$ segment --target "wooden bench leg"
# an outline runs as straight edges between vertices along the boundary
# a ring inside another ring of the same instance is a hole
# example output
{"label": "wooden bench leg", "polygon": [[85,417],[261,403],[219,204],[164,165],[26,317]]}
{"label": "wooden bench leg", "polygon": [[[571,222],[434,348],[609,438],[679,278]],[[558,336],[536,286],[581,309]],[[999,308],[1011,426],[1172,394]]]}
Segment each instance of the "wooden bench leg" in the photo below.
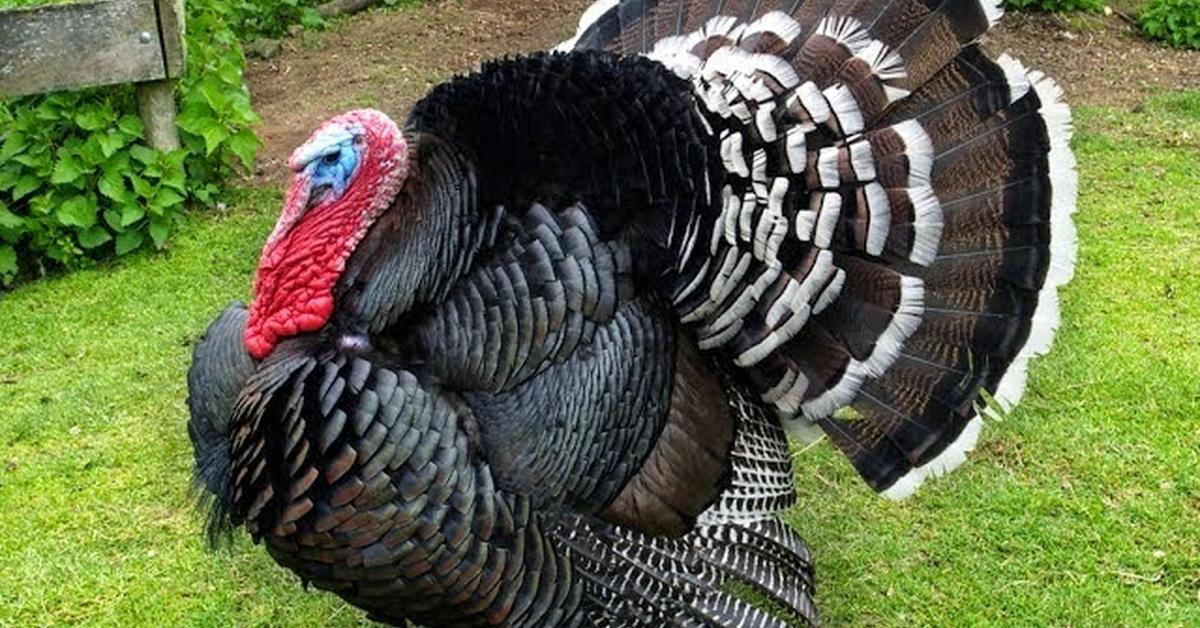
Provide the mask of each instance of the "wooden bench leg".
{"label": "wooden bench leg", "polygon": [[139,114],[144,124],[148,142],[153,148],[164,151],[178,150],[181,146],[175,122],[176,108],[172,81],[168,80],[137,83],[137,101]]}

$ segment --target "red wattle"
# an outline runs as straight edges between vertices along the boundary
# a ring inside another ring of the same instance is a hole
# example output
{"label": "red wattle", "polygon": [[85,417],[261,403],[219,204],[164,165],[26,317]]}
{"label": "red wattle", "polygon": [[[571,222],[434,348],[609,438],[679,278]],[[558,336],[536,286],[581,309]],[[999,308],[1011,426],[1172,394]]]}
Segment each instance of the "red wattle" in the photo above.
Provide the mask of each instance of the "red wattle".
{"label": "red wattle", "polygon": [[313,210],[317,214],[306,217],[285,238],[269,249],[259,270],[256,286],[256,298],[252,306],[246,329],[246,347],[257,360],[265,358],[281,339],[320,330],[333,314],[333,291],[349,256],[365,232],[363,222],[368,212],[350,208],[365,205],[360,195],[349,193],[339,201]]}

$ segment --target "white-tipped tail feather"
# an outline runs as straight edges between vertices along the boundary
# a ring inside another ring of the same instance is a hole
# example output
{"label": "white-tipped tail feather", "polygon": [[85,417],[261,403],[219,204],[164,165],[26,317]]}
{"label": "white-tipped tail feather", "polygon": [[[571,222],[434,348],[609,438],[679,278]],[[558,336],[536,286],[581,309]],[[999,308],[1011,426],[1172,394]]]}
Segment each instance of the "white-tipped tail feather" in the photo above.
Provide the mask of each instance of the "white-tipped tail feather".
{"label": "white-tipped tail feather", "polygon": [[764,15],[756,21],[749,25],[742,37],[748,38],[761,33],[771,33],[779,37],[784,43],[789,45],[802,34],[802,29],[800,24],[790,16],[780,11],[773,11]]}
{"label": "white-tipped tail feather", "polygon": [[969,453],[974,450],[983,427],[983,419],[977,415],[967,424],[958,438],[940,454],[928,463],[911,471],[881,493],[886,499],[901,500],[913,495],[928,478],[941,476],[957,468],[965,462]]}
{"label": "white-tipped tail feather", "polygon": [[[770,33],[789,45],[809,37],[828,37],[867,64],[890,104],[923,87],[894,85],[925,71],[921,55],[947,53],[919,39],[920,29],[899,40],[875,28],[888,9],[856,19],[848,15],[852,2],[836,2],[811,22],[775,10],[749,22],[719,12],[681,17],[694,7],[678,8],[677,29],[686,21],[699,30],[674,33],[638,48],[694,84],[700,117],[708,133],[719,135],[718,152],[730,182],[723,183],[721,211],[701,235],[694,224],[683,230],[681,268],[695,255],[708,253],[697,274],[687,276],[674,296],[683,323],[696,326],[703,349],[739,346],[732,362],[744,369],[757,367],[802,331],[811,318],[855,293],[855,275],[837,266],[832,252],[848,227],[858,228],[856,246],[880,264],[906,242],[897,216],[911,216],[911,250],[906,251],[907,262],[926,267],[936,264],[950,222],[934,185],[935,140],[944,144],[946,131],[919,116],[889,127],[904,142],[902,154],[871,126],[884,117],[876,98],[862,96],[863,84],[818,80],[796,71],[793,60],[762,52],[778,46],[769,36],[743,48],[750,39]],[[1072,277],[1075,254],[1074,212],[1077,183],[1070,146],[1070,114],[1055,83],[1003,54],[996,61],[1005,76],[1010,104],[1036,90],[1050,139],[1051,224],[1050,263],[1026,340],[997,384],[994,396],[1000,409],[1016,405],[1024,391],[1028,362],[1049,348],[1059,324],[1057,290]],[[925,284],[918,277],[902,276],[894,317],[874,342],[870,354],[850,360],[840,378],[826,383],[790,367],[758,397],[773,407],[792,436],[812,435],[814,421],[828,418],[862,394],[865,383],[881,378],[897,361],[925,315]],[[938,456],[907,473],[882,493],[893,500],[909,496],[929,479],[958,467],[977,444],[987,411],[981,409]],[[803,272],[776,266],[787,237],[821,251]],[[587,9],[576,37],[558,48],[569,49],[594,25],[622,10],[619,0],[600,0]],[[744,320],[756,307],[767,327],[745,343]],[[1001,0],[975,0],[990,25],[1004,14]],[[982,26],[974,13],[956,26],[967,39],[977,37]],[[822,127],[840,140],[829,144],[811,133]],[[907,180],[892,177],[882,185],[900,162],[907,166]],[[805,194],[794,175],[804,175],[816,188]],[[727,40],[714,50],[699,45],[717,37]],[[849,186],[857,187],[857,195],[845,194]],[[776,158],[768,162],[767,144]]]}
{"label": "white-tipped tail feather", "polygon": [[566,40],[560,44],[553,50],[563,52],[572,50],[575,46],[579,39],[591,26],[597,22],[609,11],[617,8],[620,0],[599,0],[590,6],[582,15],[576,32],[571,39]]}
{"label": "white-tipped tail feather", "polygon": [[989,26],[994,25],[1002,18],[1005,12],[1002,0],[978,0],[988,20]]}
{"label": "white-tipped tail feather", "polygon": [[858,20],[850,17],[827,17],[818,24],[816,33],[830,38],[842,45],[853,54],[857,54],[868,46],[872,39],[869,33]]}
{"label": "white-tipped tail feather", "polygon": [[1077,251],[1077,234],[1072,218],[1075,211],[1078,186],[1075,157],[1070,147],[1072,124],[1069,107],[1062,101],[1062,91],[1054,81],[1038,71],[1029,72],[1029,80],[1042,104],[1041,113],[1046,125],[1050,141],[1049,162],[1051,185],[1051,252],[1049,268],[1039,296],[1029,337],[997,388],[995,399],[1007,409],[1011,409],[1020,401],[1025,389],[1029,359],[1046,354],[1052,344],[1060,322],[1058,289],[1073,278]]}
{"label": "white-tipped tail feather", "polygon": [[1031,87],[1028,68],[1007,54],[1002,54],[995,60],[1005,74],[1010,93],[1010,103],[1015,102],[1025,95]]}
{"label": "white-tipped tail feather", "polygon": [[[1051,187],[1051,254],[1049,267],[1032,320],[1029,336],[998,384],[994,398],[1006,410],[1015,406],[1024,395],[1030,359],[1047,353],[1052,344],[1060,322],[1058,289],[1072,279],[1077,252],[1077,234],[1072,218],[1075,211],[1078,188],[1075,157],[1070,147],[1072,127],[1070,108],[1062,101],[1062,91],[1052,79],[1037,71],[1029,72],[1018,62],[1009,57],[1002,57],[1001,65],[1005,70],[1015,100],[1032,88],[1038,95],[1050,142],[1049,163]],[[897,500],[911,496],[929,477],[938,477],[960,466],[976,445],[986,416],[996,416],[996,408],[980,408],[980,412],[965,427],[959,437],[940,454],[928,463],[912,470],[883,492],[884,497]]]}

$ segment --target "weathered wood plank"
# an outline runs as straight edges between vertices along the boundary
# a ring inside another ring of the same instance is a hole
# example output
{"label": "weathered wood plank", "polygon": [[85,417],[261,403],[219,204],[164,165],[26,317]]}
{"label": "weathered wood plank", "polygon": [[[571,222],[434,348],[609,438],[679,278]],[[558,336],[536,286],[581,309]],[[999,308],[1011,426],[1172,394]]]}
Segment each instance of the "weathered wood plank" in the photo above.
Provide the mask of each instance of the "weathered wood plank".
{"label": "weathered wood plank", "polygon": [[185,71],[186,47],[184,35],[185,29],[185,11],[184,0],[154,0],[158,11],[160,30],[165,61],[167,77],[171,79],[177,79],[182,77]]}
{"label": "weathered wood plank", "polygon": [[0,96],[14,96],[103,85],[165,79],[167,74],[154,0],[89,0],[83,2],[0,11]]}

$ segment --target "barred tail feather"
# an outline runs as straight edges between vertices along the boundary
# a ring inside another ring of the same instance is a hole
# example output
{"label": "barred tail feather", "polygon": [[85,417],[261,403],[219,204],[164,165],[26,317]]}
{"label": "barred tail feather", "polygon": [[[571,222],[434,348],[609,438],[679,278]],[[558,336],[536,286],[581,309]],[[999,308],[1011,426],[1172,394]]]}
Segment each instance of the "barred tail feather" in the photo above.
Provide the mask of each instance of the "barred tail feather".
{"label": "barred tail feather", "polygon": [[[1074,158],[1070,150],[1070,114],[1055,83],[1005,57],[996,70],[973,49],[966,50],[960,63],[950,67],[902,112],[929,129],[937,154],[934,167],[934,191],[940,198],[947,221],[939,254],[928,267],[909,269],[926,284],[926,311],[919,330],[904,346],[900,361],[882,377],[866,383],[848,410],[821,423],[872,486],[891,499],[912,495],[926,479],[947,473],[962,464],[978,442],[986,416],[997,409],[987,408],[989,395],[1006,410],[1021,401],[1029,360],[1048,351],[1059,324],[1058,289],[1072,277],[1077,239],[1072,221],[1077,190]],[[973,118],[955,113],[956,107],[995,112],[962,129],[953,127]],[[966,82],[959,96],[943,92],[955,73]],[[1005,94],[1003,109],[987,93]],[[979,168],[986,162],[1000,167]]]}

